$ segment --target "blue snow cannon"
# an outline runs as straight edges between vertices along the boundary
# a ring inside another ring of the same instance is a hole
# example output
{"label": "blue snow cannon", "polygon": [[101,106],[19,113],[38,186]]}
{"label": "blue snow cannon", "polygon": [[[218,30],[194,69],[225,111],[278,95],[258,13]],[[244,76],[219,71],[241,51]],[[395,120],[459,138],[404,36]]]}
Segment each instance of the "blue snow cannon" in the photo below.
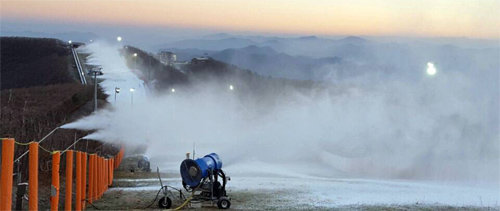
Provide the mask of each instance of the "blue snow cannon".
{"label": "blue snow cannon", "polygon": [[222,169],[222,161],[216,153],[211,153],[195,160],[187,158],[181,163],[180,170],[183,186],[187,191],[192,193],[192,199],[200,201],[211,201],[217,204],[218,208],[223,209],[228,209],[231,204],[230,199],[227,195],[225,186],[230,179]]}
{"label": "blue snow cannon", "polygon": [[222,168],[222,162],[219,157],[216,153],[211,153],[195,160],[190,159],[186,159],[181,163],[180,170],[181,175],[183,182],[186,185],[192,188],[198,187],[203,179],[209,176]]}

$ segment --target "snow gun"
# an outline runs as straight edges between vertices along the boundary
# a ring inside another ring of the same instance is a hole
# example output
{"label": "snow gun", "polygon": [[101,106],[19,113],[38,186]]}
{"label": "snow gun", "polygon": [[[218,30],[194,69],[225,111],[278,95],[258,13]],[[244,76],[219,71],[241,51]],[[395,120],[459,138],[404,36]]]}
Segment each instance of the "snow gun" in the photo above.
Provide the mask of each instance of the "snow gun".
{"label": "snow gun", "polygon": [[226,176],[222,169],[222,161],[215,152],[194,160],[188,158],[183,161],[180,166],[180,171],[182,179],[182,185],[187,191],[193,193],[191,200],[191,202],[199,202],[210,201],[212,205],[216,203],[219,209],[227,209],[231,206],[230,199],[226,194],[226,190],[225,189],[227,182],[230,178]]}

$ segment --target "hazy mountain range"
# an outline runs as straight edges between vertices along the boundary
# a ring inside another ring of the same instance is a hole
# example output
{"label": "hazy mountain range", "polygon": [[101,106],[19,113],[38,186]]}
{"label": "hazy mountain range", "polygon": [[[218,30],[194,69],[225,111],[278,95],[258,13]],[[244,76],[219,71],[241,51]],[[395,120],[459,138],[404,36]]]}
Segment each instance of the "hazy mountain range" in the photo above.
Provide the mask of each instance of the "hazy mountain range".
{"label": "hazy mountain range", "polygon": [[[238,36],[222,33],[209,35],[198,39],[189,39],[167,43],[158,46],[158,50],[167,50],[176,53],[179,60],[189,60],[194,57],[206,56],[247,69],[263,75],[295,79],[320,80],[340,79],[369,74],[373,77],[382,77],[401,76],[410,80],[423,77],[427,62],[433,62],[443,71],[471,71],[473,66],[485,67],[483,71],[495,71],[489,67],[498,66],[499,45],[493,45],[489,46],[479,45],[475,48],[461,47],[449,44],[426,42],[418,40],[412,42],[390,41],[379,41],[353,36],[336,39],[313,36],[294,37]],[[477,58],[481,58],[481,65],[478,64]]]}

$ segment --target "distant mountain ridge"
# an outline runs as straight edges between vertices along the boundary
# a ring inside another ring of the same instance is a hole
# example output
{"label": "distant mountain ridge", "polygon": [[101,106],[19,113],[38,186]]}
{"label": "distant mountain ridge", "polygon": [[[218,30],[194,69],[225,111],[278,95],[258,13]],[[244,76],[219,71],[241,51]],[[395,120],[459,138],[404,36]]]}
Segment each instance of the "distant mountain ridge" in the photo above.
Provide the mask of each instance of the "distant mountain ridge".
{"label": "distant mountain ridge", "polygon": [[[287,37],[267,36],[242,36],[222,33],[210,35],[198,40],[184,40],[176,43],[192,43],[171,47],[167,44],[160,46],[178,54],[178,59],[185,60],[199,56],[210,56],[214,58],[255,72],[263,75],[293,79],[314,80],[334,80],[368,74],[382,76],[398,75],[409,79],[422,77],[421,71],[429,61],[438,63],[447,70],[454,71],[468,71],[474,61],[472,57],[475,53],[479,53],[493,63],[499,57],[494,58],[498,53],[499,45],[493,45],[482,48],[466,48],[447,43],[443,44],[436,44],[435,39],[412,39],[404,41],[396,39],[383,41],[364,38],[359,36],[351,36],[331,38],[316,36]],[[447,39],[454,44],[461,39]],[[479,43],[481,47],[486,43],[492,43],[484,41]],[[195,43],[211,43],[199,45]]]}
{"label": "distant mountain ridge", "polygon": [[171,51],[177,54],[179,60],[189,60],[194,57],[209,56],[215,59],[250,70],[262,75],[285,78],[309,80],[322,80],[337,69],[332,66],[338,66],[344,57],[349,58],[355,57],[362,59],[371,57],[365,53],[367,46],[371,46],[371,42],[363,38],[355,36],[350,36],[340,39],[332,39],[315,36],[289,37],[235,36],[224,33],[212,34],[199,39],[188,39],[162,45],[162,49]]}
{"label": "distant mountain ridge", "polygon": [[287,54],[278,52],[270,47],[260,47],[253,45],[244,48],[234,49],[228,49],[215,53],[209,55],[213,58],[228,63],[233,64],[245,69],[248,69],[262,75],[285,78],[308,80],[320,80],[321,78],[315,75],[315,71],[326,65],[333,65],[338,63],[342,60],[337,57],[333,57],[318,59],[299,56],[291,56]]}
{"label": "distant mountain ridge", "polygon": [[321,80],[322,78],[327,72],[321,70],[323,66],[340,64],[342,58],[336,57],[312,58],[301,56],[293,56],[279,52],[270,47],[266,46],[261,47],[254,45],[241,48],[231,48],[218,51],[214,51],[195,49],[180,49],[174,48],[165,50],[171,51],[177,54],[177,58],[180,60],[186,61],[196,57],[208,56],[220,61],[238,66],[238,67],[252,71],[261,75],[284,78],[307,80]]}

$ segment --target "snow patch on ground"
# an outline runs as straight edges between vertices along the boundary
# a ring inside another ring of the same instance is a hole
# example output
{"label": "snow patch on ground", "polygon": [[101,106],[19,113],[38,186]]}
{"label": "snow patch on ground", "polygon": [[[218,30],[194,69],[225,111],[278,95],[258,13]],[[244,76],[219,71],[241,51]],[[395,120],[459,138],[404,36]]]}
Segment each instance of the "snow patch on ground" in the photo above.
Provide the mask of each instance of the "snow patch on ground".
{"label": "snow patch on ground", "polygon": [[483,206],[496,207],[500,201],[500,190],[493,188],[486,188],[444,185],[428,183],[423,183],[408,181],[387,181],[355,179],[324,179],[320,180],[316,179],[290,178],[263,178],[253,177],[251,178],[234,178],[229,186],[231,190],[257,191],[262,190],[288,190],[291,194],[296,196],[317,206],[331,207],[353,205],[376,205],[397,204],[401,205],[412,204],[438,204],[454,206]]}
{"label": "snow patch on ground", "polygon": [[[364,179],[340,179],[318,178],[313,179],[286,177],[232,177],[228,184],[228,194],[245,192],[261,194],[265,194],[272,198],[281,200],[286,199],[287,203],[295,203],[299,205],[305,204],[320,207],[337,207],[371,205],[412,205],[417,204],[440,205],[463,207],[477,206],[478,207],[498,207],[500,200],[500,191],[495,188],[465,186],[453,185],[446,185],[429,182],[403,181],[370,180]],[[137,191],[155,191],[159,189],[159,185],[150,185],[142,187],[123,187],[113,188],[110,190]],[[177,188],[182,188],[180,178],[162,178],[164,183]],[[119,180],[139,183],[142,182],[151,182],[158,179],[123,179]],[[294,206],[290,204],[286,206]]]}

